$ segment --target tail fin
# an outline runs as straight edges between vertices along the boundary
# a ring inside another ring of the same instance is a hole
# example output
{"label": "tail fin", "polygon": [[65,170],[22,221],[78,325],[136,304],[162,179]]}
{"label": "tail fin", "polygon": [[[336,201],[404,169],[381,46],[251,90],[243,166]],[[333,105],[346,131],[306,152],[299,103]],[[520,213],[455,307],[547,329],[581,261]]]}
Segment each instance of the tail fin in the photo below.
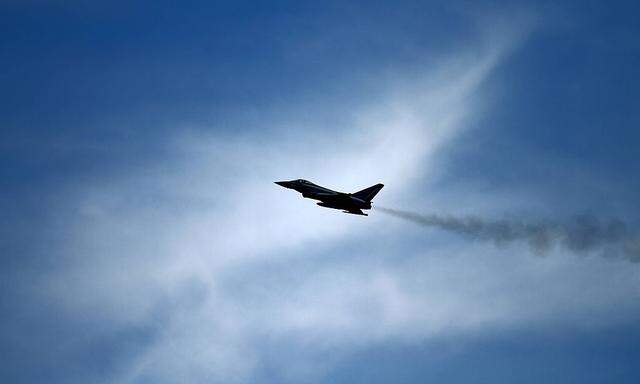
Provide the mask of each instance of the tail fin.
{"label": "tail fin", "polygon": [[370,202],[378,192],[382,189],[384,185],[379,183],[375,185],[354,193],[351,195],[353,196],[360,199],[365,201]]}

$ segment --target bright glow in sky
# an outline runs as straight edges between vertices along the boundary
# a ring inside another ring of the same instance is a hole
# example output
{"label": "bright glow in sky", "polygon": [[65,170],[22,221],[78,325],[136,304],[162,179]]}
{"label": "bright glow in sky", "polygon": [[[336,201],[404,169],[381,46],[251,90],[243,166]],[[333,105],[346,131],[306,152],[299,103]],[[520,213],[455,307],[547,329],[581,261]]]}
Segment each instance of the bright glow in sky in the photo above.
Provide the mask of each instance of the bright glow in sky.
{"label": "bright glow in sky", "polygon": [[[628,80],[637,70],[628,63],[638,31],[618,8],[602,9],[526,5],[505,7],[418,4],[308,6],[289,3],[271,7],[207,3],[112,5],[39,3],[7,4],[2,71],[3,173],[6,187],[0,198],[7,219],[1,224],[3,259],[2,382],[50,382],[209,383],[496,381],[634,382],[640,314],[639,265],[623,259],[556,249],[541,257],[519,242],[497,246],[422,227],[374,211],[366,218],[321,208],[272,182],[302,177],[336,190],[354,191],[382,181],[386,185],[374,202],[382,206],[448,214],[561,219],[585,212],[638,225],[638,184],[632,176],[639,163],[628,144],[636,140],[637,111],[629,108],[637,90],[614,80]],[[618,103],[600,99],[606,90]],[[471,363],[469,373],[457,367]],[[531,373],[542,366],[551,372]]]}

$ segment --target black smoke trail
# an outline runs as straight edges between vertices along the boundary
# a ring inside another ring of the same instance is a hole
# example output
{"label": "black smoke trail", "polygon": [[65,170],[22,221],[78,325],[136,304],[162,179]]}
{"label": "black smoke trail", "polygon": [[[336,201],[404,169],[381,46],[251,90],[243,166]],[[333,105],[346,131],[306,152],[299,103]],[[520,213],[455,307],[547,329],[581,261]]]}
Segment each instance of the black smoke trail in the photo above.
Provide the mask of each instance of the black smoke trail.
{"label": "black smoke trail", "polygon": [[376,210],[425,226],[432,227],[459,234],[475,240],[486,241],[491,241],[497,244],[504,244],[516,241],[524,241],[539,255],[545,254],[552,246],[559,245],[575,253],[583,253],[598,252],[605,256],[621,256],[633,262],[640,262],[640,237],[637,232],[632,231],[625,223],[617,219],[603,220],[591,215],[581,215],[565,222],[542,221],[534,222],[523,220],[490,220],[474,216],[461,217],[432,214],[422,214],[377,206]]}

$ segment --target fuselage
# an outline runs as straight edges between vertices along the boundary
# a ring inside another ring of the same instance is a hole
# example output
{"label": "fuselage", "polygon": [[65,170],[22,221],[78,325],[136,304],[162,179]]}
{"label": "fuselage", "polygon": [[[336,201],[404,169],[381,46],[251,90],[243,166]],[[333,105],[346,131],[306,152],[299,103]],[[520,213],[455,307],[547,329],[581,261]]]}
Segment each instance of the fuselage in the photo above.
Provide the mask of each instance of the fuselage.
{"label": "fuselage", "polygon": [[371,209],[371,202],[354,196],[349,193],[339,192],[315,184],[306,180],[298,179],[298,180],[275,182],[277,184],[286,188],[292,189],[302,194],[303,197],[320,201],[317,205],[324,207],[344,210],[352,213],[363,214],[356,211],[365,209]]}

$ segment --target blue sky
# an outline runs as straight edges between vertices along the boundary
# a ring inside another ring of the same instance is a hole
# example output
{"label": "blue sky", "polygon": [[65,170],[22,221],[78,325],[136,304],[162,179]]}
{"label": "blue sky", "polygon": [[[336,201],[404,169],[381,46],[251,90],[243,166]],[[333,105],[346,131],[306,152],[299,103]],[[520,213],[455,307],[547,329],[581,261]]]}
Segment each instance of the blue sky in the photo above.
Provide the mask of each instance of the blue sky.
{"label": "blue sky", "polygon": [[366,219],[322,209],[274,185],[272,181],[302,177],[336,189],[354,191],[381,181],[386,185],[374,202],[382,206],[425,213],[559,221],[585,213],[604,219],[623,219],[634,231],[640,224],[638,168],[640,55],[638,8],[633,2],[313,2],[106,2],[4,1],[0,7],[0,252],[1,261],[0,376],[1,382],[244,383],[498,382],[635,383],[639,375],[640,265],[604,252],[573,252],[557,247],[541,257],[521,243],[495,245],[420,226],[374,211]]}

